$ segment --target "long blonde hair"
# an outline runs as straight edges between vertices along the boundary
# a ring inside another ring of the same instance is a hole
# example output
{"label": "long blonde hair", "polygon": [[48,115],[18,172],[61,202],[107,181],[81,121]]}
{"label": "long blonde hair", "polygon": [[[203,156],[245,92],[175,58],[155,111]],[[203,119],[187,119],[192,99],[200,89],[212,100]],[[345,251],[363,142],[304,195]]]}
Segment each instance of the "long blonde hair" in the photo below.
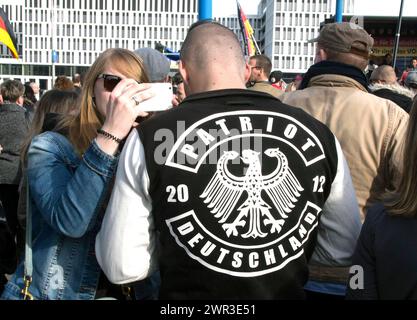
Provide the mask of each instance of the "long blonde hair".
{"label": "long blonde hair", "polygon": [[397,215],[407,217],[417,217],[417,200],[416,196],[417,192],[417,98],[415,98],[411,109],[407,131],[405,138],[405,143],[403,146],[403,170],[399,186],[395,193],[390,193],[385,196],[385,202],[384,204],[388,211],[392,215]]}
{"label": "long blonde hair", "polygon": [[112,68],[129,78],[134,79],[140,82],[149,82],[142,60],[133,52],[125,49],[117,48],[113,48],[107,50],[100,54],[88,71],[84,80],[80,104],[80,113],[74,118],[67,118],[58,125],[57,129],[66,127],[70,130],[68,138],[80,155],[84,153],[97,134],[97,130],[103,125],[105,118],[101,115],[94,102],[94,88],[97,77],[104,71],[105,67],[111,64]]}

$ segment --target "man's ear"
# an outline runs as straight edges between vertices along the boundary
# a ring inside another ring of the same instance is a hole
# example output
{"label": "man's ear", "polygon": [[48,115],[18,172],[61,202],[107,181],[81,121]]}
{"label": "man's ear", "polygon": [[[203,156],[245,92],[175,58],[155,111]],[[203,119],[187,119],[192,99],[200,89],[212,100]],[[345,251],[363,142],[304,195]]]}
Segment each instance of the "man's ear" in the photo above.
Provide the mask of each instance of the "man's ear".
{"label": "man's ear", "polygon": [[263,68],[259,69],[262,70],[260,72],[263,78],[265,78],[269,79],[269,74],[266,74],[265,70]]}
{"label": "man's ear", "polygon": [[[181,60],[179,62],[179,72],[183,80],[184,88],[185,93],[187,96],[193,93],[193,89],[191,89],[190,84],[191,84],[190,77],[190,73],[189,66]],[[194,81],[197,79],[192,80],[195,82],[197,82],[193,84],[196,85],[198,84],[198,81]]]}
{"label": "man's ear", "polygon": [[316,51],[316,55],[315,58],[314,63],[317,63],[322,61],[326,61],[328,58],[328,56],[326,52],[323,48],[317,47]]}
{"label": "man's ear", "polygon": [[184,84],[188,84],[189,83],[188,74],[185,63],[181,60],[179,62],[179,73],[180,73],[183,80]]}
{"label": "man's ear", "polygon": [[24,104],[24,98],[25,97],[21,96],[17,99],[16,103],[21,106],[25,105]]}
{"label": "man's ear", "polygon": [[324,49],[320,48],[319,51],[319,53],[321,57],[322,61],[324,61],[328,59],[328,57],[327,53]]}
{"label": "man's ear", "polygon": [[247,62],[246,62],[245,67],[245,69],[244,78],[246,84],[249,80],[251,75],[251,68]]}

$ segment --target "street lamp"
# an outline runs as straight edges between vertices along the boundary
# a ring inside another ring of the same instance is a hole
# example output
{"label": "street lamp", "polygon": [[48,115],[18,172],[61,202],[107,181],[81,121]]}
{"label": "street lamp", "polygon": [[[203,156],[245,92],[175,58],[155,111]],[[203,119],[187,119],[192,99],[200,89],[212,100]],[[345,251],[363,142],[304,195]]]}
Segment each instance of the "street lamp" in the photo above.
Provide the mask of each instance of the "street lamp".
{"label": "street lamp", "polygon": [[395,43],[393,59],[393,66],[394,70],[396,66],[396,61],[398,52],[400,36],[403,13],[403,10],[404,0],[401,0],[400,11],[397,25],[397,29]]}

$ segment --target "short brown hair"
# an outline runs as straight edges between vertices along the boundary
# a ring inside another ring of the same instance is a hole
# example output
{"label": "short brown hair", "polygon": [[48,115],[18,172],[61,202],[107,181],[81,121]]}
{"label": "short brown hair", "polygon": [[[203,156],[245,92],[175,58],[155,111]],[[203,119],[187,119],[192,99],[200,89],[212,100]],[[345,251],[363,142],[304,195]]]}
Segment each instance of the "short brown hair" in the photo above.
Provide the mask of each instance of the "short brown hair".
{"label": "short brown hair", "polygon": [[392,215],[397,215],[407,217],[417,217],[417,203],[416,199],[417,187],[417,168],[416,164],[417,160],[417,99],[414,99],[414,102],[410,112],[409,120],[405,140],[403,147],[403,161],[402,159],[403,170],[399,186],[395,193],[390,193],[386,195],[384,204],[388,211]]}
{"label": "short brown hair", "polygon": [[20,97],[24,95],[25,90],[24,86],[20,81],[16,80],[5,80],[1,85],[1,94],[3,98],[4,101],[9,101],[13,103],[15,103],[18,99]]}
{"label": "short brown hair", "polygon": [[251,61],[253,58],[256,62],[256,66],[262,68],[264,72],[267,77],[270,75],[272,67],[272,65],[271,61],[268,56],[264,55],[257,55],[250,57]]}
{"label": "short brown hair", "polygon": [[69,90],[74,89],[74,85],[72,81],[65,76],[61,75],[56,78],[54,85],[54,89],[67,90]]}

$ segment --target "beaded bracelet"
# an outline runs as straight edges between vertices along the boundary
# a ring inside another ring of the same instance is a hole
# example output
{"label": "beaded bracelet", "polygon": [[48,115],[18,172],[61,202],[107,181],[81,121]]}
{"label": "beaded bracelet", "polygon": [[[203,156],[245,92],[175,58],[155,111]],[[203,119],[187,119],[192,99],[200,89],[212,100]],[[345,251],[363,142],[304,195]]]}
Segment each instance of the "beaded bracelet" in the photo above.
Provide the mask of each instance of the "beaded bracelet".
{"label": "beaded bracelet", "polygon": [[109,133],[101,129],[97,129],[97,133],[102,135],[109,139],[111,139],[115,141],[120,144],[122,141],[122,139],[120,139]]}

